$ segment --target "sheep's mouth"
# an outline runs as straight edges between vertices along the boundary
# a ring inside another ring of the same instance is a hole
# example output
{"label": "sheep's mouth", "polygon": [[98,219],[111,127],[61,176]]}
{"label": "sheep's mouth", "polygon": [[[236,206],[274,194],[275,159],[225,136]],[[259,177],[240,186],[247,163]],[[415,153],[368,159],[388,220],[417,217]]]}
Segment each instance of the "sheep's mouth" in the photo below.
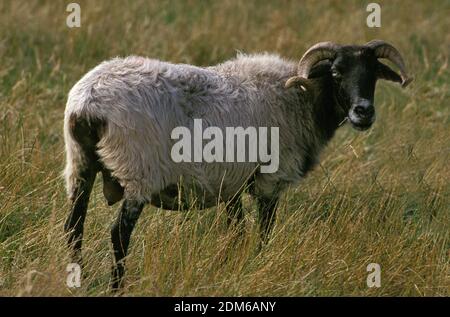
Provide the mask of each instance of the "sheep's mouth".
{"label": "sheep's mouth", "polygon": [[371,127],[375,120],[375,115],[372,116],[368,118],[366,117],[361,117],[356,115],[352,113],[350,113],[348,117],[348,119],[355,130],[362,131],[368,130]]}
{"label": "sheep's mouth", "polygon": [[374,119],[374,118],[369,119],[353,118],[351,117],[353,116],[349,116],[349,120],[352,126],[355,130],[362,131],[368,130],[372,125],[375,120]]}
{"label": "sheep's mouth", "polygon": [[364,123],[366,122],[357,122],[350,120],[350,122],[352,126],[355,130],[362,131],[368,130],[372,125],[372,122]]}

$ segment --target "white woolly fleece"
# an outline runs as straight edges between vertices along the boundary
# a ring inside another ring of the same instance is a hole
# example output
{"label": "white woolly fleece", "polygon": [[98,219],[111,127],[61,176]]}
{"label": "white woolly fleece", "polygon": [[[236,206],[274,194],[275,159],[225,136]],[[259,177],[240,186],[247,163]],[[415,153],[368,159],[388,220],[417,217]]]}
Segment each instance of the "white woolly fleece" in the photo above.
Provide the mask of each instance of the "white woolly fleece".
{"label": "white woolly fleece", "polygon": [[206,201],[211,204],[230,199],[242,186],[245,181],[257,168],[257,163],[174,163],[170,156],[172,145],[177,141],[170,138],[172,129],[178,126],[192,128],[194,119],[203,119],[203,126],[230,127],[279,127],[280,139],[279,171],[272,174],[256,174],[255,187],[257,193],[269,197],[287,185],[297,182],[303,176],[301,169],[306,153],[316,156],[324,142],[317,131],[312,116],[312,105],[295,89],[284,89],[286,79],[296,74],[296,64],[274,55],[262,54],[257,55],[239,55],[234,59],[216,66],[204,68],[181,64],[173,64],[136,56],[115,59],[102,63],[86,74],[70,91],[65,112],[64,132],[67,162],[65,170],[66,185],[69,195],[73,194],[74,185],[85,162],[79,146],[70,134],[68,121],[71,115],[75,114],[89,118],[100,118],[106,122],[106,129],[98,145],[98,154],[101,161],[125,189],[125,198],[149,202],[152,195],[171,184],[175,184],[182,178],[185,184],[196,182],[207,194]]}

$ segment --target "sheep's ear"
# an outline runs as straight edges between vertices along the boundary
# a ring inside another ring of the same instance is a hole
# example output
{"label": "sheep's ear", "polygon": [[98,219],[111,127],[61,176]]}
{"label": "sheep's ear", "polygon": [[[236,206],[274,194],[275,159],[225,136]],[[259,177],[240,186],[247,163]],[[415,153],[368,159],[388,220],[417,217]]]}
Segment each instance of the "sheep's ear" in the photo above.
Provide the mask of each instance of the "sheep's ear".
{"label": "sheep's ear", "polygon": [[300,87],[303,91],[307,91],[311,90],[311,86],[308,79],[302,77],[296,76],[295,76],[288,79],[285,84],[285,88],[287,89],[293,87]]}
{"label": "sheep's ear", "polygon": [[377,64],[376,75],[378,79],[382,79],[391,81],[399,83],[402,83],[402,80],[400,75],[399,75],[388,66],[378,61],[377,60]]}
{"label": "sheep's ear", "polygon": [[332,62],[328,60],[324,60],[314,65],[310,72],[308,76],[309,79],[315,78],[319,78],[326,75],[329,75],[331,70],[332,64]]}

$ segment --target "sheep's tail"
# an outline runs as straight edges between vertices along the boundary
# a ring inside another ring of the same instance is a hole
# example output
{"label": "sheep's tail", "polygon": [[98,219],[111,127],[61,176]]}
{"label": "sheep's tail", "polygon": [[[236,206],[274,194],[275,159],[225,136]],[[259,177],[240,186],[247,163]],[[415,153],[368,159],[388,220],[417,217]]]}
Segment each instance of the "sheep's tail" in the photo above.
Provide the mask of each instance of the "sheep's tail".
{"label": "sheep's tail", "polygon": [[101,134],[105,127],[105,123],[102,119],[94,118],[88,118],[87,116],[73,112],[66,112],[64,123],[64,135],[66,155],[66,164],[64,174],[67,192],[71,199],[75,191],[76,185],[83,177],[83,172],[93,168],[96,172],[102,169],[96,152],[97,144],[101,138]]}

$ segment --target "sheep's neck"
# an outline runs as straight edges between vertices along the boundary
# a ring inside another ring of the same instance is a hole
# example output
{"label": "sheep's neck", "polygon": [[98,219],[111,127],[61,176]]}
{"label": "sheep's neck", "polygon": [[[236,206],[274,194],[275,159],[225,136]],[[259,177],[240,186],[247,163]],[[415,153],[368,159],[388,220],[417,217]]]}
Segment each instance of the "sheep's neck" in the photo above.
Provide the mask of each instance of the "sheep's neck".
{"label": "sheep's neck", "polygon": [[314,119],[319,131],[322,131],[322,137],[326,144],[332,137],[337,129],[344,120],[346,116],[345,111],[343,111],[343,106],[339,103],[339,99],[336,95],[333,86],[331,76],[324,76],[314,80],[315,86],[316,85],[313,109],[315,109],[314,114]]}

